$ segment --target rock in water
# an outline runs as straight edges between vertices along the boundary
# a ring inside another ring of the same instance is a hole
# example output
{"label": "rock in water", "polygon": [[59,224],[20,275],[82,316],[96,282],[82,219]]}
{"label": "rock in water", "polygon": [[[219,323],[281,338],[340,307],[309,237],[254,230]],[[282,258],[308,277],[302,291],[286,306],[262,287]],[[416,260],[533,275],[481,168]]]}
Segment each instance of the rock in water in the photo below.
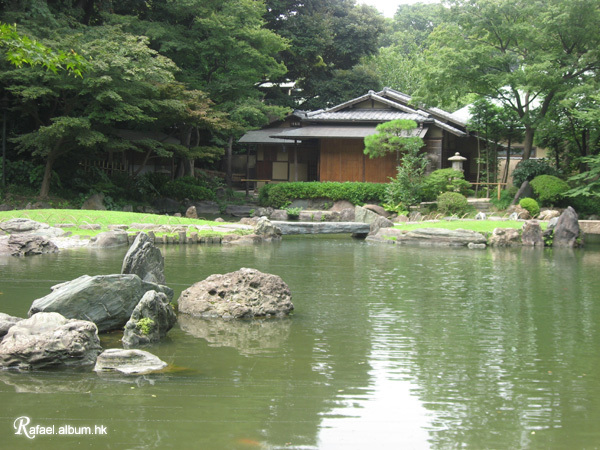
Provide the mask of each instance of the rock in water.
{"label": "rock in water", "polygon": [[41,312],[57,312],[68,318],[88,320],[96,324],[100,332],[122,328],[130,318],[134,309],[146,292],[152,290],[165,293],[171,300],[174,292],[166,286],[142,281],[139,276],[132,274],[120,275],[101,275],[92,277],[85,275],[71,281],[54,286],[50,294],[34,301],[29,311],[29,316]]}
{"label": "rock in water", "polygon": [[124,259],[121,272],[123,274],[136,274],[144,281],[160,284],[165,284],[164,267],[164,259],[160,250],[152,242],[149,236],[145,232],[140,232],[129,249]]}
{"label": "rock in water", "polygon": [[7,314],[3,313],[0,313],[0,337],[2,337],[6,335],[9,329],[17,323],[23,320],[22,318],[11,316]]}
{"label": "rock in water", "polygon": [[289,314],[294,307],[291,301],[291,294],[288,286],[279,276],[262,273],[255,269],[243,268],[235,272],[213,275],[183,291],[178,300],[179,312],[201,317],[246,318],[265,316],[283,316]]}
{"label": "rock in water", "polygon": [[97,327],[92,322],[80,320],[69,320],[57,313],[39,313],[12,326],[0,344],[0,367],[22,370],[32,370],[55,367],[76,367],[94,364],[101,349]]}
{"label": "rock in water", "polygon": [[543,232],[538,221],[536,220],[530,220],[525,222],[523,226],[521,239],[523,245],[528,246],[537,246],[544,247]]}
{"label": "rock in water", "polygon": [[139,350],[107,349],[98,356],[94,370],[97,372],[113,372],[125,374],[142,374],[163,369],[168,365],[156,356],[148,352]]}
{"label": "rock in water", "polygon": [[560,216],[553,233],[553,246],[558,247],[575,247],[580,234],[580,229],[578,221],[578,216],[574,209],[569,206]]}
{"label": "rock in water", "polygon": [[166,294],[153,291],[148,291],[144,295],[134,310],[130,319],[125,326],[123,339],[123,343],[126,348],[136,347],[160,341],[174,325],[177,319],[173,309]]}
{"label": "rock in water", "polygon": [[490,238],[488,243],[490,246],[503,247],[514,246],[518,246],[522,245],[521,239],[521,235],[517,229],[509,228],[495,228]]}
{"label": "rock in water", "polygon": [[14,234],[9,237],[6,246],[10,255],[15,256],[30,256],[48,253],[55,253],[59,251],[58,247],[52,242],[40,236],[35,236],[28,234]]}

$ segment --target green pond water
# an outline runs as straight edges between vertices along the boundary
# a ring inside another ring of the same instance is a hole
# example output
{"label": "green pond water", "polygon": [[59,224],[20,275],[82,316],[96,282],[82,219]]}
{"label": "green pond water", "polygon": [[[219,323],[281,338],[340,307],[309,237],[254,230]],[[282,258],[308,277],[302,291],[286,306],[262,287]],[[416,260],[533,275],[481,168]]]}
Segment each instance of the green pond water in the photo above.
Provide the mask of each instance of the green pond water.
{"label": "green pond water", "polygon": [[[59,371],[26,373],[0,372],[0,448],[67,448],[314,449],[485,448],[584,449],[600,447],[600,249],[594,246],[584,250],[516,249],[482,250],[417,248],[375,245],[346,238],[286,238],[279,244],[247,247],[195,246],[164,247],[167,282],[177,293],[214,273],[227,273],[246,266],[281,276],[291,288],[296,311],[290,319],[246,322],[202,321],[182,317],[166,341],[147,349],[170,364],[169,372],[142,376],[100,376],[92,372]],[[0,311],[24,317],[32,301],[48,293],[51,285],[85,274],[119,273],[125,249],[98,251],[82,249],[29,258],[0,258]],[[94,435],[38,435],[32,439],[14,433],[15,419],[27,416],[31,426],[53,427],[56,434],[63,425],[84,432],[88,426]],[[104,347],[119,347],[119,333],[101,336]]]}

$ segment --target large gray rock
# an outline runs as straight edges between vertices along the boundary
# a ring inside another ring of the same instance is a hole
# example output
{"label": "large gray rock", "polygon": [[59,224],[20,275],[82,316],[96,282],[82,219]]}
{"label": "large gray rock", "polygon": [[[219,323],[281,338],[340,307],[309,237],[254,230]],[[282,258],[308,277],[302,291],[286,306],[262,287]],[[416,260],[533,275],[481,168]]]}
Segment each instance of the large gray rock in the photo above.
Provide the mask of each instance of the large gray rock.
{"label": "large gray rock", "polygon": [[84,201],[82,205],[81,209],[86,210],[107,210],[106,206],[104,204],[104,200],[105,196],[102,192],[97,194],[94,194]]}
{"label": "large gray rock", "polygon": [[514,246],[518,246],[522,245],[521,239],[521,235],[517,229],[511,228],[497,228],[493,230],[492,235],[489,240],[488,244],[492,246],[503,247]]}
{"label": "large gray rock", "polygon": [[280,229],[283,235],[310,234],[343,234],[348,233],[366,236],[370,231],[370,223],[350,222],[286,222],[272,221],[273,225]]}
{"label": "large gray rock", "polygon": [[529,181],[525,180],[522,184],[516,194],[511,203],[511,206],[517,204],[520,199],[525,198],[532,198],[534,195],[533,189],[530,185]]}
{"label": "large gray rock", "polygon": [[[289,220],[288,214],[286,210],[274,209],[276,210],[272,210],[272,211],[269,216],[268,216],[270,220],[285,221]],[[267,208],[263,208],[261,209],[265,209]]]}
{"label": "large gray rock", "polygon": [[197,211],[195,206],[192,205],[186,210],[185,217],[193,219],[197,219],[198,217]]}
{"label": "large gray rock", "polygon": [[115,247],[124,246],[128,244],[128,234],[124,231],[109,231],[101,233],[96,236],[91,238],[89,246],[96,248],[110,248]]}
{"label": "large gray rock", "polygon": [[561,213],[559,211],[555,210],[545,210],[541,211],[538,218],[545,221],[548,220],[548,221],[554,218],[558,218],[559,217]]}
{"label": "large gray rock", "polygon": [[344,200],[339,200],[341,201],[336,201],[330,209],[330,211],[335,211],[340,213],[345,210],[348,209],[354,210],[355,205],[348,201]]}
{"label": "large gray rock", "polygon": [[254,229],[254,234],[261,236],[267,239],[280,239],[282,234],[281,229],[274,225],[270,220],[265,217],[260,217]]}
{"label": "large gray rock", "polygon": [[203,201],[199,202],[192,203],[195,207],[198,215],[205,214],[220,214],[220,209],[219,204],[213,201]]}
{"label": "large gray rock", "polygon": [[375,234],[382,228],[386,228],[393,227],[394,223],[389,219],[383,216],[379,216],[375,221],[370,224],[370,234]]}
{"label": "large gray rock", "polygon": [[164,265],[164,259],[160,250],[152,242],[151,238],[145,232],[140,232],[126,254],[122,266],[121,274],[136,274],[144,281],[160,284],[165,284]]}
{"label": "large gray rock", "polygon": [[428,246],[466,246],[470,243],[478,244],[481,243],[486,243],[486,239],[482,234],[472,231],[459,229],[455,230],[451,230],[440,228],[425,228],[409,231],[392,228],[381,228],[377,234],[368,237],[367,240],[388,243]]}
{"label": "large gray rock", "polygon": [[250,205],[230,205],[226,207],[225,214],[236,217],[250,217],[253,211],[254,207]]}
{"label": "large gray rock", "polygon": [[574,247],[578,245],[577,241],[580,235],[580,229],[578,221],[578,216],[574,209],[569,206],[560,216],[553,232],[553,246],[558,247]]}
{"label": "large gray rock", "polygon": [[380,215],[368,209],[364,208],[360,206],[355,206],[355,221],[363,223],[372,223],[376,221]]}
{"label": "large gray rock", "polygon": [[55,253],[59,251],[58,247],[52,242],[45,238],[40,236],[36,236],[26,233],[20,234],[13,234],[8,237],[0,238],[0,254],[7,254],[20,257],[25,256],[30,256],[49,253]]}
{"label": "large gray rock", "polygon": [[4,313],[0,313],[0,337],[2,337],[7,334],[8,330],[17,323],[23,320],[22,318],[11,316],[7,314]]}
{"label": "large gray rock", "polygon": [[98,356],[94,371],[104,373],[104,372],[115,373],[130,375],[138,375],[160,370],[166,368],[167,364],[156,356],[148,352],[134,349],[127,350],[112,348],[114,349],[107,349]]}
{"label": "large gray rock", "polygon": [[390,217],[390,213],[383,208],[382,206],[373,204],[367,204],[362,207],[386,218]]}
{"label": "large gray rock", "polygon": [[537,220],[529,220],[524,223],[522,230],[521,241],[524,246],[537,246],[544,247],[543,232],[539,223]]}
{"label": "large gray rock", "polygon": [[148,291],[144,295],[133,311],[130,319],[125,326],[123,339],[123,343],[126,348],[136,347],[157,342],[164,338],[169,330],[173,327],[177,320],[175,313],[166,294],[153,291]]}
{"label": "large gray rock", "polygon": [[155,200],[152,206],[161,214],[173,214],[181,212],[183,206],[179,202],[173,199],[165,197],[162,197]]}
{"label": "large gray rock", "polygon": [[257,270],[248,268],[243,268],[235,272],[224,274],[215,274],[183,291],[178,300],[179,312],[199,317],[246,318],[268,316],[283,316],[289,314],[294,307],[291,301],[291,294],[288,286],[279,276],[262,273]]}
{"label": "large gray rock", "polygon": [[30,219],[22,218],[14,218],[0,223],[0,229],[10,234],[23,233],[28,233],[42,229],[46,229],[50,228],[48,224],[38,222]]}
{"label": "large gray rock", "polygon": [[100,332],[122,328],[130,318],[134,309],[146,292],[152,290],[165,293],[171,300],[174,292],[166,286],[143,281],[136,274],[122,274],[120,275],[106,275],[92,276],[84,275],[74,280],[54,286],[51,293],[33,302],[28,314],[30,316],[40,312],[57,312],[68,318],[87,320],[94,322]]}
{"label": "large gray rock", "polygon": [[69,320],[57,313],[39,313],[12,326],[2,340],[0,344],[0,367],[22,370],[32,370],[57,367],[76,367],[94,364],[101,349],[97,328],[92,322],[80,320]]}

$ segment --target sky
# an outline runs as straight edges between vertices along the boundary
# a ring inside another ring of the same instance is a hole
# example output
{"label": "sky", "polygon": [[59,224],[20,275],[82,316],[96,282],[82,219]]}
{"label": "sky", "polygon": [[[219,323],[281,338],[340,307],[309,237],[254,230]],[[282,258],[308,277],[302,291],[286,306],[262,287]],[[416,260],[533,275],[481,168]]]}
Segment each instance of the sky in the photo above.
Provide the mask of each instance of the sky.
{"label": "sky", "polygon": [[439,3],[441,0],[358,0],[357,4],[360,3],[370,5],[375,7],[387,17],[393,17],[397,9],[400,4],[428,3]]}

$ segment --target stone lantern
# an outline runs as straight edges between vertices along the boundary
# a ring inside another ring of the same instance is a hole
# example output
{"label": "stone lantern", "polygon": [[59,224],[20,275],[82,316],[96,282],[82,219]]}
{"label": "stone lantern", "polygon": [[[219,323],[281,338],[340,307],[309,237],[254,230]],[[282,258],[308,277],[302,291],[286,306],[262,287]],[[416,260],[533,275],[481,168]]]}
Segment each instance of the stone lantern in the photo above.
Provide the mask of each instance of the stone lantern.
{"label": "stone lantern", "polygon": [[463,166],[463,162],[467,160],[467,158],[460,156],[459,152],[456,152],[454,156],[453,156],[447,159],[452,162],[452,169],[458,170],[459,171],[464,172]]}

